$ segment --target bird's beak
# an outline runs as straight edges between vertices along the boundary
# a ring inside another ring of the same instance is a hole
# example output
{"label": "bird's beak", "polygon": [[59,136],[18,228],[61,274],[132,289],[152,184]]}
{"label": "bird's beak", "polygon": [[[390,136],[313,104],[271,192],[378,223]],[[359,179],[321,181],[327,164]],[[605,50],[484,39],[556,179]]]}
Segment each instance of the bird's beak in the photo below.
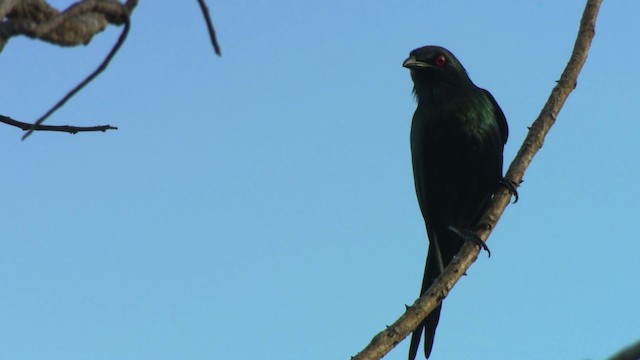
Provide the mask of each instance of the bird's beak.
{"label": "bird's beak", "polygon": [[429,64],[424,62],[419,61],[413,56],[411,56],[405,60],[402,65],[404,67],[410,69],[419,69],[423,68],[432,67],[433,66]]}

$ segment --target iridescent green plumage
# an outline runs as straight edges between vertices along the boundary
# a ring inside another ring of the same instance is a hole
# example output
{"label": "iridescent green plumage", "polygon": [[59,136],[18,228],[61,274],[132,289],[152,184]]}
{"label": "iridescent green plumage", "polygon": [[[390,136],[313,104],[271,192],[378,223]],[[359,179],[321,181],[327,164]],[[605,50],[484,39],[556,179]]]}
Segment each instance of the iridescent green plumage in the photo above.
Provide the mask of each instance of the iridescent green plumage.
{"label": "iridescent green plumage", "polygon": [[[411,150],[416,192],[421,211],[425,221],[429,242],[429,249],[421,293],[425,292],[468,239],[461,236],[459,230],[473,229],[478,224],[480,215],[502,178],[503,148],[508,136],[508,127],[504,114],[490,93],[475,86],[458,60],[445,48],[434,46],[426,46],[412,51],[402,66],[410,68],[418,107],[413,117],[411,132]],[[415,359],[420,340],[421,332],[425,333],[425,357],[429,358],[442,306],[438,306],[413,333],[410,346],[409,360]]]}

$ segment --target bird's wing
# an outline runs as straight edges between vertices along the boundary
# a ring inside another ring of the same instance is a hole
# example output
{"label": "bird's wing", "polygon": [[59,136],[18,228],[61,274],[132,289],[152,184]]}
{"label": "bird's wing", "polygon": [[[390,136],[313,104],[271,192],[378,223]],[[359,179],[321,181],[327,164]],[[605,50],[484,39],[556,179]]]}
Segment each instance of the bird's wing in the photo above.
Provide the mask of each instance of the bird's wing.
{"label": "bird's wing", "polygon": [[506,144],[508,137],[509,130],[506,118],[503,112],[495,99],[489,91],[482,89],[482,90],[493,105],[494,109],[495,116],[501,133],[503,144]]}

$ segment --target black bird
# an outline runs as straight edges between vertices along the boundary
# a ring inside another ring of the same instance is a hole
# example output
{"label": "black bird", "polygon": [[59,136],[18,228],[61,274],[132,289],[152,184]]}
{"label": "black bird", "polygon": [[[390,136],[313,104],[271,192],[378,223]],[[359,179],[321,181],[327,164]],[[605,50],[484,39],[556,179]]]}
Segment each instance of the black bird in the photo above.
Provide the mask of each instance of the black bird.
{"label": "black bird", "polygon": [[[470,231],[478,228],[482,212],[502,179],[503,149],[508,137],[508,128],[505,116],[496,101],[489,92],[474,85],[463,66],[451,52],[444,48],[436,46],[425,46],[412,51],[402,65],[409,69],[414,84],[413,91],[417,101],[417,108],[413,117],[410,138],[415,187],[420,209],[425,221],[429,244],[421,295],[427,290],[461,248],[465,241],[471,240],[486,248],[485,244]],[[430,355],[441,310],[441,305],[432,311],[413,333],[410,346],[409,360],[415,360],[421,335],[424,330],[424,351],[426,359]]]}

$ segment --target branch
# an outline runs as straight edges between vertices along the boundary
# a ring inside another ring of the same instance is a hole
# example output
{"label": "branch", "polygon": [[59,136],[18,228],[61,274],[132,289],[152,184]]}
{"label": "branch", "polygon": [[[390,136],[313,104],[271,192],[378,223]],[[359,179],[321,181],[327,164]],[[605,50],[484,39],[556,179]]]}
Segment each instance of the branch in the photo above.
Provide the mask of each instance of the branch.
{"label": "branch", "polygon": [[198,0],[199,4],[205,20],[210,37],[211,42],[215,52],[218,56],[221,56],[221,49],[217,40],[216,34],[214,29],[209,10],[204,0]]}
{"label": "branch", "polygon": [[635,343],[624,349],[615,355],[609,358],[608,360],[636,360],[640,358],[640,341]]}
{"label": "branch", "polygon": [[10,37],[23,35],[63,46],[74,46],[82,44],[87,45],[94,35],[105,29],[108,24],[120,25],[124,23],[137,4],[137,0],[128,0],[124,5],[114,0],[86,0],[80,1],[61,13],[43,0],[0,0],[0,52]]}
{"label": "branch", "polygon": [[6,116],[0,115],[0,122],[13,126],[17,127],[25,131],[33,130],[34,131],[49,131],[66,132],[71,134],[75,134],[79,132],[95,132],[99,131],[104,132],[108,130],[115,130],[119,129],[110,125],[103,125],[87,127],[81,127],[66,125],[39,125],[34,127],[34,124],[18,121]]}
{"label": "branch", "polygon": [[[124,28],[116,43],[101,64],[89,75],[80,83],[70,91],[48,111],[38,119],[28,131],[23,135],[22,140],[24,140],[32,134],[36,127],[40,126],[51,114],[63,106],[67,101],[105,70],[112,59],[125,41],[130,28],[129,11],[126,6],[116,2],[119,13],[115,12],[115,8],[111,9],[113,16],[121,19],[124,23]],[[95,0],[82,3],[78,3],[64,12],[63,15],[69,13],[80,13],[89,11],[95,8],[101,8],[101,2]]]}
{"label": "branch", "polygon": [[[524,173],[536,153],[542,146],[546,135],[549,131],[568,96],[576,86],[578,76],[586,60],[589,48],[595,33],[595,24],[599,8],[602,0],[588,0],[581,20],[578,34],[570,60],[537,119],[533,123],[526,138],[517,155],[507,171],[506,178],[517,184],[521,183]],[[422,320],[444,299],[455,284],[477,258],[479,249],[477,245],[467,242],[441,275],[427,291],[394,323],[385,330],[376,335],[368,345],[351,360],[380,359],[415,329]],[[492,199],[487,208],[480,223],[490,224],[486,229],[479,230],[475,233],[485,242],[501,216],[509,202],[511,195],[506,188],[500,188]]]}
{"label": "branch", "polygon": [[130,26],[130,14],[137,4],[137,0],[128,0],[123,4],[115,0],[85,0],[77,2],[61,13],[43,0],[0,0],[0,52],[10,37],[18,35],[24,35],[46,41],[63,46],[70,46],[89,43],[93,35],[103,30],[109,23],[117,25],[125,24],[124,28],[118,40],[101,64],[79,84],[70,91],[48,111],[29,127],[25,129],[22,123],[6,117],[2,117],[3,122],[19,127],[26,131],[22,138],[24,140],[36,130],[59,131],[74,133],[81,131],[103,131],[114,128],[110,126],[87,127],[61,126],[43,126],[42,124],[50,115],[61,107],[72,97],[102,72],[108,65],[126,39]]}

